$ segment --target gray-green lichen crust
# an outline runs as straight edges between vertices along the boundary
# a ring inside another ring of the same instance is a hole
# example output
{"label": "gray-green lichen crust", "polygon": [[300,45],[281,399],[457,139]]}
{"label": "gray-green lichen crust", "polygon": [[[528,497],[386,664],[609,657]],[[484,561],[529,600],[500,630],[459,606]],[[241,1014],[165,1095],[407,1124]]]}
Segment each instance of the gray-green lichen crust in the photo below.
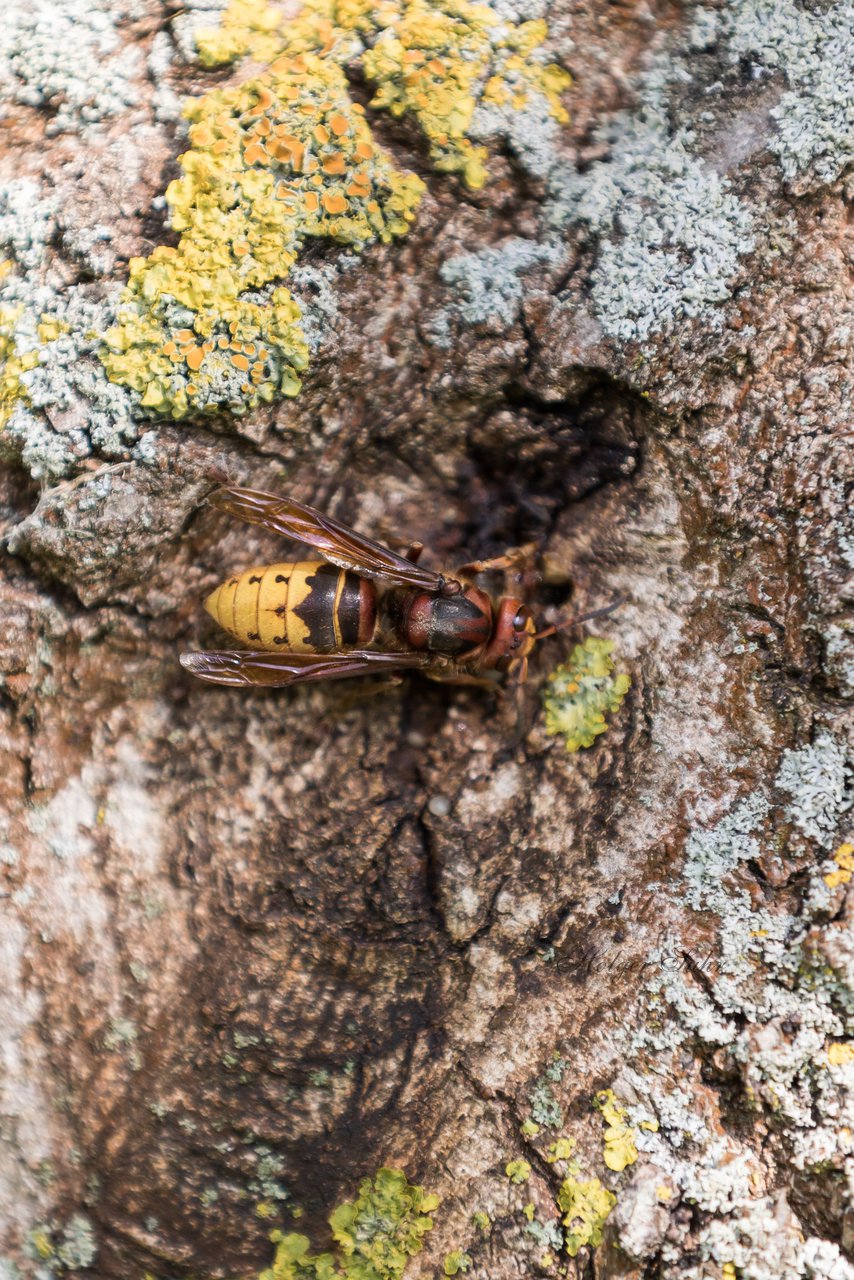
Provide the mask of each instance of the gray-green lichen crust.
{"label": "gray-green lichen crust", "polygon": [[[820,729],[813,743],[785,753],[773,785],[737,799],[715,825],[697,825],[688,839],[681,892],[687,908],[714,921],[716,941],[701,981],[686,961],[674,934],[649,957],[657,975],[647,982],[644,1025],[628,1037],[625,1064],[613,1086],[626,1099],[640,1160],[616,1214],[622,1246],[637,1260],[658,1256],[690,1280],[701,1280],[710,1264],[752,1280],[851,1279],[854,1269],[833,1242],[804,1230],[790,1206],[775,1204],[765,1164],[733,1131],[714,1130],[700,1101],[701,1081],[676,1068],[682,1087],[668,1091],[655,1082],[665,1063],[695,1046],[728,1066],[740,1088],[743,1106],[767,1116],[794,1167],[814,1175],[822,1168],[848,1171],[854,1158],[854,953],[848,921],[829,922],[852,875],[854,846],[837,843],[854,795],[854,756],[845,739]],[[738,882],[739,867],[765,858],[781,821],[789,818],[802,839],[817,843],[818,860],[799,913],[759,905]],[[679,1233],[663,1233],[672,1220],[659,1207],[678,1196],[700,1214],[699,1259],[688,1266],[680,1252]],[[663,1194],[646,1200],[649,1178]]]}

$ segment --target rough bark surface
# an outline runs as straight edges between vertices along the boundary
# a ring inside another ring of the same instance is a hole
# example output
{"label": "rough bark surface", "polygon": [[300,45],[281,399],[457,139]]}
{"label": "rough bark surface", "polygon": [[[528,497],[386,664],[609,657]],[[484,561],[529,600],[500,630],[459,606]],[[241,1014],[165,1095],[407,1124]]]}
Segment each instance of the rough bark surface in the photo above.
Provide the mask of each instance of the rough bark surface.
{"label": "rough bark surface", "polygon": [[[477,195],[430,169],[415,133],[381,118],[376,132],[429,186],[410,235],[331,276],[334,298],[300,396],[243,418],[141,423],[139,440],[83,443],[61,476],[44,469],[42,439],[5,433],[0,649],[0,964],[0,1275],[253,1276],[270,1261],[270,1228],[298,1226],[322,1247],[329,1212],[382,1164],[396,1167],[443,1198],[410,1277],[441,1275],[447,1254],[467,1253],[472,1277],[848,1277],[854,1275],[853,943],[843,841],[850,832],[851,564],[852,227],[844,177],[851,137],[849,6],[692,9],[669,3],[558,3],[550,11],[551,50],[574,77],[548,183],[531,177],[518,153],[494,147],[491,182]],[[627,600],[604,625],[634,680],[625,704],[595,748],[572,755],[544,732],[538,689],[575,638],[553,638],[537,648],[521,727],[490,697],[413,678],[265,694],[201,687],[179,669],[178,652],[215,640],[200,603],[228,570],[281,557],[280,543],[205,509],[212,466],[253,487],[286,490],[381,538],[399,531],[428,545],[425,562],[442,566],[536,540],[548,567],[537,610]],[[0,239],[16,263],[39,241],[50,289],[88,288],[94,301],[126,278],[127,260],[166,238],[157,203],[184,143],[162,93],[202,93],[216,74],[163,54],[171,12],[150,0],[114,23],[119,49],[136,49],[132,100],[82,128],[56,127],[57,105],[6,95],[0,181],[33,183],[31,203],[0,206]],[[617,1196],[598,1248],[560,1250],[561,1185],[598,1179]],[[80,391],[39,410],[45,434],[75,431]],[[498,278],[520,239],[550,250]],[[612,1088],[623,1117],[605,1129],[594,1097]],[[576,1143],[566,1161],[548,1159],[560,1137]],[[321,245],[311,265],[336,264],[339,250]],[[523,1184],[504,1172],[517,1159],[532,1166]],[[480,253],[478,269],[446,266]]]}

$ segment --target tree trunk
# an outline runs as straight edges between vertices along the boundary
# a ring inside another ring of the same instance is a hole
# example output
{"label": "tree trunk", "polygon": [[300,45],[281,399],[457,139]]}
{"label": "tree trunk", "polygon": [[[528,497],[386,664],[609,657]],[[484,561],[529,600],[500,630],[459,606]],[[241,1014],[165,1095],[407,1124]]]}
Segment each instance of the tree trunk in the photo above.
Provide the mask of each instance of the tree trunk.
{"label": "tree trunk", "polygon": [[[243,82],[247,64],[209,71],[196,62],[192,31],[217,7],[61,0],[37,24],[27,0],[13,0],[0,43],[0,248],[11,263],[0,333],[10,404],[3,479],[0,916],[1,1276],[246,1277],[271,1264],[270,1231],[303,1233],[348,1276],[417,1276],[702,1278],[854,1277],[854,956],[851,827],[851,421],[854,245],[845,170],[851,159],[854,6],[737,0],[712,8],[557,0],[547,14],[546,53],[571,71],[570,123],[535,130],[525,115],[490,138],[482,190],[437,170],[413,121],[367,107],[376,145],[427,184],[408,234],[357,252],[315,238],[289,278],[313,352],[298,395],[235,413],[157,415],[103,373],[100,342],[130,261],[179,238],[164,227],[162,195],[188,145],[175,103]],[[223,644],[201,602],[229,572],[288,557],[280,541],[206,507],[213,472],[310,502],[379,540],[418,538],[437,569],[535,542],[544,572],[531,604],[540,619],[624,601],[587,630],[610,639],[632,689],[594,746],[573,753],[545,729],[540,692],[583,633],[563,633],[537,644],[522,704],[412,676],[275,691],[209,688],[181,671],[180,651]],[[358,1272],[326,1220],[386,1166],[441,1197],[421,1249]],[[31,341],[36,367],[18,369],[25,318],[60,322]],[[363,70],[346,64],[352,99],[370,101]],[[500,1],[494,24],[541,16]]]}

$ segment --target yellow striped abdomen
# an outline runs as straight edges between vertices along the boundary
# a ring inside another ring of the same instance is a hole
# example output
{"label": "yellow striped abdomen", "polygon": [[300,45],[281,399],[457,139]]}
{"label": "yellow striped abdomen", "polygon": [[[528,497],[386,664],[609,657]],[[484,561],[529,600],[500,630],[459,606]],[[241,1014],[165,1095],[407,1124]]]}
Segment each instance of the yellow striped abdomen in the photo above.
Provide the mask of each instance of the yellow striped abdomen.
{"label": "yellow striped abdomen", "polygon": [[225,630],[251,648],[300,653],[329,653],[366,645],[373,637],[376,618],[376,593],[372,582],[322,561],[282,562],[254,568],[229,579],[214,591],[205,602],[206,609]]}

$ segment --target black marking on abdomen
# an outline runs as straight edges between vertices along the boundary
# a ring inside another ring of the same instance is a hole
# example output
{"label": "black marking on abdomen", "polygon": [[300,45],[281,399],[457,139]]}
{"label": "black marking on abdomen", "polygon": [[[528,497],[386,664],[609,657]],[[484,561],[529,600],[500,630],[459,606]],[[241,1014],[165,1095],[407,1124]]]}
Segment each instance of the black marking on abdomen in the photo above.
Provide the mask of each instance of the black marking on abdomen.
{"label": "black marking on abdomen", "polygon": [[316,571],[305,579],[310,592],[293,611],[307,629],[307,642],[316,653],[333,653],[337,648],[334,624],[335,612],[335,600],[341,570],[322,564]]}
{"label": "black marking on abdomen", "polygon": [[356,646],[359,642],[360,634],[361,602],[361,581],[357,574],[347,571],[345,575],[345,581],[338,603],[337,614],[342,646]]}

